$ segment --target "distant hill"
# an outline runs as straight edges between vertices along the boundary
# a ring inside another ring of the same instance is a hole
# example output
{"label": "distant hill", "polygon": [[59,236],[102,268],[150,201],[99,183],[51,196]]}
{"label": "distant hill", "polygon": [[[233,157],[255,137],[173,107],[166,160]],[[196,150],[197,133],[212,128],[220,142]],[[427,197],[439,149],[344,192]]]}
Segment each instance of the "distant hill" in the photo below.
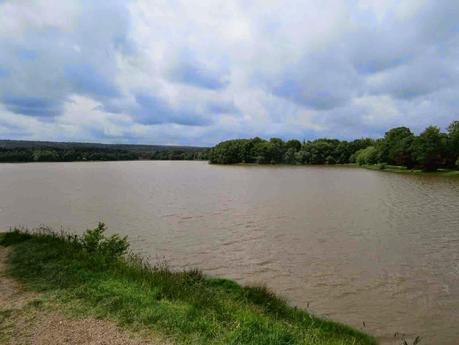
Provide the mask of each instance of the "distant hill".
{"label": "distant hill", "polygon": [[74,142],[23,141],[21,140],[0,140],[0,162],[59,162],[82,161],[107,161],[130,160],[208,160],[209,147],[182,146],[150,145],[118,144],[86,143]]}
{"label": "distant hill", "polygon": [[38,148],[73,149],[88,149],[86,148],[95,149],[107,149],[128,151],[135,152],[150,152],[173,151],[192,151],[194,152],[205,151],[209,149],[208,147],[188,146],[162,145],[148,145],[126,144],[108,144],[98,143],[76,142],[62,142],[40,141],[14,140],[0,140],[0,148],[7,149],[25,148],[29,149]]}

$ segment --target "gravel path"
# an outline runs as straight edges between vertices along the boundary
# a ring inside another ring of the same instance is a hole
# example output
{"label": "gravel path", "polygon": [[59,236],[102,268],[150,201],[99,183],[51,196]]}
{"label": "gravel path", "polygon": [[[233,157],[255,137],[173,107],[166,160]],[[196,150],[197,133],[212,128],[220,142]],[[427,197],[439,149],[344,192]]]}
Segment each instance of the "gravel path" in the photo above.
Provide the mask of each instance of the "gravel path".
{"label": "gravel path", "polygon": [[5,345],[111,345],[165,345],[164,342],[143,339],[134,336],[130,333],[120,329],[113,322],[89,318],[85,319],[70,319],[57,311],[43,311],[33,307],[33,300],[40,295],[26,291],[14,280],[5,275],[6,261],[10,249],[0,246],[0,344]]}

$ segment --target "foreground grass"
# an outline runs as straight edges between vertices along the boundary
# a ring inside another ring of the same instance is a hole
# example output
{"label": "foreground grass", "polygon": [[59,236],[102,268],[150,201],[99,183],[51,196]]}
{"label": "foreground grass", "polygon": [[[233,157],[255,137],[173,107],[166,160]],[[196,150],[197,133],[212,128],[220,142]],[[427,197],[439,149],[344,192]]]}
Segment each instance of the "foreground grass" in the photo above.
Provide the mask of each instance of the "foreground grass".
{"label": "foreground grass", "polygon": [[181,344],[317,344],[376,344],[373,338],[347,326],[317,318],[304,311],[288,306],[286,302],[263,287],[242,287],[233,281],[206,277],[198,271],[172,272],[166,268],[152,266],[135,256],[107,257],[106,251],[90,251],[81,244],[79,237],[49,232],[31,233],[15,230],[0,235],[0,245],[13,247],[8,260],[8,273],[31,289],[45,292],[64,305],[74,307],[86,315],[113,320],[122,326],[139,330],[151,330]]}

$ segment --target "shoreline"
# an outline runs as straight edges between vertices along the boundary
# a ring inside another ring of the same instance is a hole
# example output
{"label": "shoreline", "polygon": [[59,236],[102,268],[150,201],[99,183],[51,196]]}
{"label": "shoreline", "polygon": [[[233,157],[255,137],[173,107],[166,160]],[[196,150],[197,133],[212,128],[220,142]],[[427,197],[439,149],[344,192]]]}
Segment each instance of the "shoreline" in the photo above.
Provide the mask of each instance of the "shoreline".
{"label": "shoreline", "polygon": [[270,164],[248,163],[220,164],[221,163],[210,163],[208,164],[219,166],[237,166],[248,167],[252,166],[254,167],[258,166],[273,167],[311,167],[334,168],[348,168],[365,169],[383,172],[397,173],[413,175],[424,176],[457,177],[459,177],[459,170],[453,170],[441,169],[433,172],[429,171],[424,171],[420,169],[409,169],[405,167],[388,165],[385,165],[385,168],[380,168],[381,164],[369,165],[359,165],[355,163],[337,164],[296,164],[280,163]]}
{"label": "shoreline", "polygon": [[231,280],[206,276],[197,270],[173,272],[166,267],[152,266],[143,259],[133,255],[119,257],[111,256],[109,248],[116,250],[125,243],[121,237],[99,237],[99,248],[90,252],[83,243],[93,243],[100,226],[80,237],[49,232],[34,233],[15,231],[0,234],[0,245],[11,249],[7,260],[8,276],[20,282],[30,291],[39,291],[64,310],[72,310],[85,317],[95,317],[114,322],[120,327],[141,334],[153,332],[178,344],[278,344],[354,344],[371,345],[377,343],[373,337],[346,325],[317,317],[304,310],[288,305],[286,301],[263,286],[242,286]]}
{"label": "shoreline", "polygon": [[436,171],[424,171],[420,169],[409,169],[405,167],[399,166],[385,165],[385,167],[381,169],[381,164],[367,165],[359,165],[355,163],[335,164],[300,164],[278,163],[269,164],[251,163],[236,163],[232,164],[210,163],[210,161],[202,160],[165,160],[157,159],[153,160],[149,159],[139,159],[137,160],[86,160],[64,161],[39,161],[17,162],[0,162],[0,166],[3,164],[18,164],[22,165],[27,164],[47,164],[51,163],[55,164],[62,163],[98,163],[121,162],[206,162],[211,165],[220,166],[238,166],[247,167],[254,166],[275,167],[315,167],[338,168],[356,168],[372,170],[384,172],[396,173],[423,176],[429,176],[450,177],[459,178],[459,170],[440,169]]}
{"label": "shoreline", "polygon": [[362,165],[361,168],[386,172],[395,173],[415,175],[422,176],[430,176],[453,177],[459,177],[459,170],[450,170],[442,169],[435,171],[425,171],[418,169],[410,169],[403,167],[391,166],[387,166],[382,170],[379,165]]}

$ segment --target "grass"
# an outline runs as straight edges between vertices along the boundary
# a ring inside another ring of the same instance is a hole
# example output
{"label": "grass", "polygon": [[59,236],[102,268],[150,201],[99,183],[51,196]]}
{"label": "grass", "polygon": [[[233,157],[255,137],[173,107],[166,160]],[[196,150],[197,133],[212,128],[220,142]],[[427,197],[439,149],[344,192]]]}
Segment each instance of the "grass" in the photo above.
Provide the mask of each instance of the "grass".
{"label": "grass", "polygon": [[[0,235],[0,245],[13,247],[8,259],[8,273],[29,288],[46,293],[64,306],[72,307],[85,315],[113,320],[123,327],[141,331],[153,331],[180,344],[232,344],[275,345],[312,344],[317,345],[376,344],[374,338],[345,325],[315,317],[307,312],[291,306],[264,287],[243,287],[230,280],[207,277],[197,270],[173,272],[163,266],[153,266],[135,255],[107,256],[107,250],[102,251],[83,245],[83,237],[43,231],[32,233],[14,230]],[[105,244],[117,242],[108,240]]]}

